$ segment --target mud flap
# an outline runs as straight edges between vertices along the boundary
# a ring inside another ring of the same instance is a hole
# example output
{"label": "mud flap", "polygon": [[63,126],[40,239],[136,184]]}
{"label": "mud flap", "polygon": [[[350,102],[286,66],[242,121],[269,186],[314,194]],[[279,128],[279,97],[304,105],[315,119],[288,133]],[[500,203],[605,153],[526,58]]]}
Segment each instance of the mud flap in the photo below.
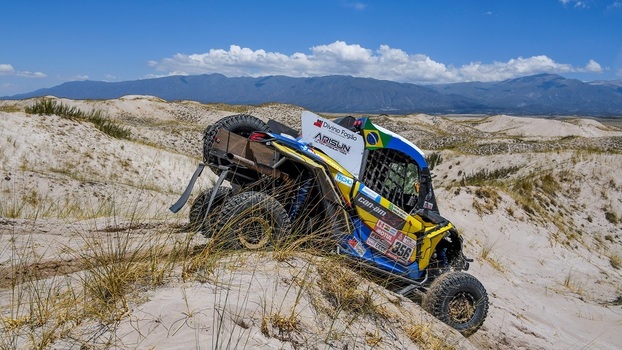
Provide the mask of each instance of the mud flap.
{"label": "mud flap", "polygon": [[182,209],[187,202],[189,198],[196,181],[202,172],[205,167],[205,163],[200,163],[197,167],[187,187],[184,192],[178,200],[177,202],[172,205],[169,209],[171,212],[176,213]]}
{"label": "mud flap", "polygon": [[224,168],[217,181],[211,194],[206,210],[205,209],[206,214],[209,213],[209,212],[217,194],[218,190],[225,179],[229,171],[228,168]]}

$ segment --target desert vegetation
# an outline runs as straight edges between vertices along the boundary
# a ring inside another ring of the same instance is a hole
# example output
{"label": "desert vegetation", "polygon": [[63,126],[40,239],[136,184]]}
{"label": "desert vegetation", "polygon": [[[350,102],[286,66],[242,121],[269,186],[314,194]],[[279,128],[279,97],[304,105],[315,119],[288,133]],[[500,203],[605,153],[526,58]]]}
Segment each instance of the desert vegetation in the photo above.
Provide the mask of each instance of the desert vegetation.
{"label": "desert vegetation", "polygon": [[42,99],[25,108],[25,112],[30,114],[49,115],[55,115],[72,120],[85,121],[92,123],[96,126],[96,128],[110,136],[118,138],[130,138],[132,132],[127,128],[119,125],[106,116],[99,110],[93,110],[87,114],[75,106],[71,106],[60,103],[53,99]]}
{"label": "desert vegetation", "polygon": [[[2,253],[11,257],[9,266],[3,266],[2,272],[2,348],[13,349],[23,348],[76,347],[130,348],[155,346],[151,338],[165,332],[172,340],[177,333],[184,334],[184,346],[218,348],[253,348],[270,343],[270,339],[302,348],[318,346],[341,347],[345,344],[358,344],[363,347],[381,346],[398,348],[418,345],[436,349],[454,349],[464,340],[444,325],[430,326],[433,317],[420,315],[412,303],[361,277],[355,268],[336,257],[311,247],[303,248],[293,241],[276,247],[271,251],[248,253],[233,250],[184,230],[184,224],[167,221],[156,224],[119,217],[117,224],[94,227],[66,223],[61,227],[75,232],[72,241],[58,247],[64,259],[51,261],[28,248],[36,236],[23,234],[15,229],[12,242]],[[162,302],[155,291],[167,288],[180,298],[173,310],[159,310],[163,314],[153,315],[149,304]],[[266,338],[262,344],[255,341],[257,333]],[[417,327],[425,327],[426,334],[417,333]],[[388,323],[394,328],[384,329]]]}

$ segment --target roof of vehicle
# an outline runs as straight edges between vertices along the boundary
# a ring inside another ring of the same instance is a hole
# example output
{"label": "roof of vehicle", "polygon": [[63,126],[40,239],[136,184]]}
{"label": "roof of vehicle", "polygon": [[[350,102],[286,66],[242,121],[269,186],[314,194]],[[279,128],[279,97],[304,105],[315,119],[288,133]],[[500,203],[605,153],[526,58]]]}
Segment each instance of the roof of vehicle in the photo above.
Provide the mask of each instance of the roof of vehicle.
{"label": "roof of vehicle", "polygon": [[362,130],[366,148],[371,149],[388,148],[400,151],[410,156],[422,167],[427,167],[427,163],[425,159],[425,155],[423,151],[418,148],[415,144],[394,132],[377,125],[373,124],[370,118],[362,118],[361,120],[363,125]]}

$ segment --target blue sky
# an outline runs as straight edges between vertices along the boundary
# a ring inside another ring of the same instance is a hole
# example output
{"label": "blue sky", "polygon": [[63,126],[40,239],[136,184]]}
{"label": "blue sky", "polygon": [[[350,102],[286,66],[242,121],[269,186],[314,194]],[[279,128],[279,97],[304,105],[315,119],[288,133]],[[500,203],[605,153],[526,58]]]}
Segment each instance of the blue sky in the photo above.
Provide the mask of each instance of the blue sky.
{"label": "blue sky", "polygon": [[180,0],[174,1],[152,0],[3,0],[0,4],[0,96],[22,93],[75,80],[125,81],[179,74],[221,73],[230,76],[284,75],[301,77],[340,74],[422,84],[473,81],[495,81],[541,73],[553,73],[586,81],[622,79],[622,0],[361,0],[276,0]]}

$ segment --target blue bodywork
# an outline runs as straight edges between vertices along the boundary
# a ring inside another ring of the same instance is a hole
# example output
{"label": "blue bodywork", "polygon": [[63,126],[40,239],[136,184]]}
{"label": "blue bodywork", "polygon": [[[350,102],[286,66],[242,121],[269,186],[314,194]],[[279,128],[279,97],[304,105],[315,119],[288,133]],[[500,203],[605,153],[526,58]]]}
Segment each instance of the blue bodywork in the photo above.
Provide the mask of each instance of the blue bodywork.
{"label": "blue bodywork", "polygon": [[[421,278],[424,274],[424,272],[419,270],[417,262],[415,262],[407,266],[401,264],[382,255],[377,253],[364,243],[369,237],[372,231],[369,227],[362,223],[361,219],[355,218],[351,218],[354,225],[354,232],[344,236],[341,240],[340,245],[342,251],[358,259],[362,259],[373,265],[376,265],[382,269],[397,275],[415,280]],[[365,249],[364,254],[361,255],[348,243],[353,239]]]}

